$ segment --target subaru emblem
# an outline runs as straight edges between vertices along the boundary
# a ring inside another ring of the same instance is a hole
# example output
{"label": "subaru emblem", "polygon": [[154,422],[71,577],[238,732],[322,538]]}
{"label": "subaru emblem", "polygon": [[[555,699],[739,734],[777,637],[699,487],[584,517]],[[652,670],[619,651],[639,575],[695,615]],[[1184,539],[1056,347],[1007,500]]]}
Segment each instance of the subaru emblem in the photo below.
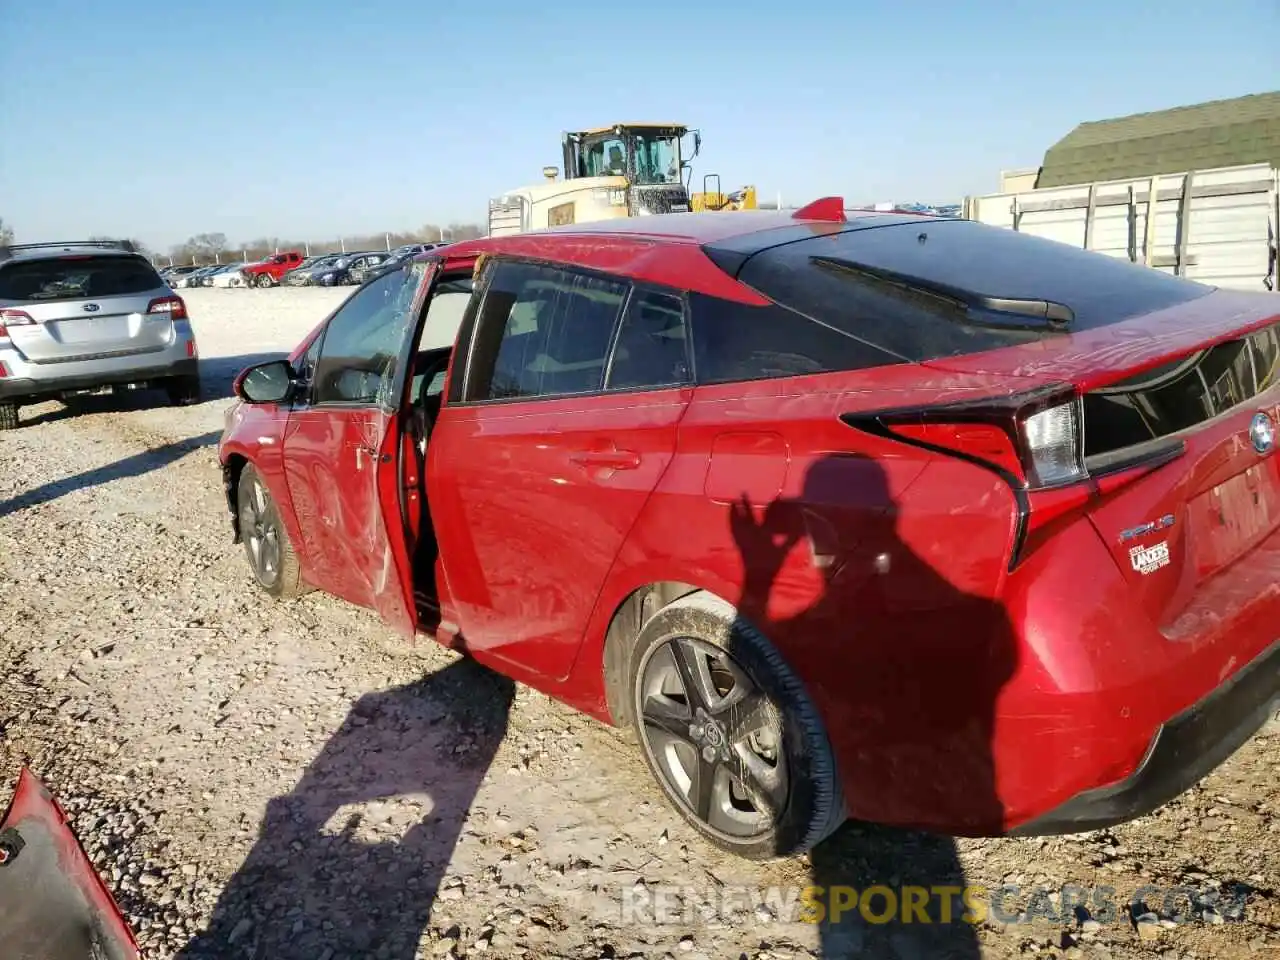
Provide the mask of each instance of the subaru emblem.
{"label": "subaru emblem", "polygon": [[1260,412],[1255,414],[1251,421],[1249,433],[1252,444],[1256,452],[1260,454],[1267,454],[1272,450],[1275,444],[1275,425],[1271,417],[1267,413]]}
{"label": "subaru emblem", "polygon": [[101,308],[95,303],[87,303],[83,305],[83,310],[86,312],[96,312]]}

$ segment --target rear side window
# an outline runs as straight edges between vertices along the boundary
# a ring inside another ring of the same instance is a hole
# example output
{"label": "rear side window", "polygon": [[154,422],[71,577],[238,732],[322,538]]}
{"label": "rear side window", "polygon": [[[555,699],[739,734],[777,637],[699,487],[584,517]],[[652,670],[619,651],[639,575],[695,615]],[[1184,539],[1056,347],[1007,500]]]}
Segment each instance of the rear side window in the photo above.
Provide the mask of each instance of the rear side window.
{"label": "rear side window", "polygon": [[611,390],[636,390],[683,384],[690,380],[687,329],[683,299],[675,295],[658,291],[637,289],[630,299],[615,344],[606,387]]}
{"label": "rear side window", "polygon": [[1029,302],[1046,301],[1071,311],[1065,332],[1090,330],[1206,296],[1213,288],[1150,268],[1056,242],[966,220],[926,220],[836,232],[778,246],[749,257],[737,278],[778,302],[912,361],[920,362],[1058,336],[1048,325],[1022,314],[965,305],[987,298]]}
{"label": "rear side window", "polygon": [[699,384],[754,380],[853,370],[899,362],[898,358],[833,326],[817,322],[779,305],[753,306],[691,292],[689,297],[692,314],[693,349],[696,375]]}
{"label": "rear side window", "polygon": [[467,401],[530,398],[597,391],[601,389],[614,328],[628,289],[627,283],[547,266],[499,261],[490,268],[489,282],[479,314],[466,395]]}
{"label": "rear side window", "polygon": [[21,301],[50,301],[101,298],[145,293],[163,287],[164,283],[151,265],[142,258],[128,256],[78,256],[14,262],[0,268],[0,300]]}

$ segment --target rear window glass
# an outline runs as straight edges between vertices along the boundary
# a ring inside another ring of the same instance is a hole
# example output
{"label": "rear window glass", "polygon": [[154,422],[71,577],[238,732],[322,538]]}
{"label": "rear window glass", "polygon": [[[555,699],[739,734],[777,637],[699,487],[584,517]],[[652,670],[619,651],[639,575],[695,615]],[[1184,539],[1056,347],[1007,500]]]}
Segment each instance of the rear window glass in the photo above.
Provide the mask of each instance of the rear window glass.
{"label": "rear window glass", "polygon": [[[1097,328],[1204,296],[1213,288],[1123,260],[1001,228],[963,220],[924,220],[818,236],[766,250],[748,259],[738,278],[779,303],[859,337],[905,359],[919,362],[1057,336],[1046,327],[1028,330],[1007,327],[1010,321],[1025,325],[1029,318],[958,309],[955,302],[934,295],[943,288],[983,297],[1050,302],[1066,306],[1073,314],[1067,333]],[[919,280],[918,290],[910,283],[882,282],[876,274]],[[863,272],[842,268],[835,261],[867,269]]]}
{"label": "rear window glass", "polygon": [[778,305],[752,306],[692,292],[689,296],[692,313],[695,368],[698,383],[716,383],[768,379],[861,369],[895,363],[898,358],[830,325],[819,323]]}
{"label": "rear window glass", "polygon": [[158,274],[144,259],[124,256],[88,256],[14,262],[0,268],[0,300],[19,301],[50,301],[108,297],[144,293],[165,286]]}

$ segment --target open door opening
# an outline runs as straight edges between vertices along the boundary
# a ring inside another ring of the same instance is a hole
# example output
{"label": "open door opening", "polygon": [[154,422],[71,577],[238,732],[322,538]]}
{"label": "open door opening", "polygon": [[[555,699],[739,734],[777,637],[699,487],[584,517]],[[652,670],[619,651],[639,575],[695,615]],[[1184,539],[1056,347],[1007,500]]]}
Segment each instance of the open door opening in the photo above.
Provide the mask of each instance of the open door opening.
{"label": "open door opening", "polygon": [[423,320],[412,344],[412,362],[401,449],[402,503],[407,542],[412,563],[413,589],[419,630],[433,635],[441,623],[440,592],[437,583],[439,551],[427,491],[426,477],[429,445],[444,399],[444,386],[456,338],[472,294],[473,277],[471,267],[461,270],[449,270],[442,273],[430,292]]}

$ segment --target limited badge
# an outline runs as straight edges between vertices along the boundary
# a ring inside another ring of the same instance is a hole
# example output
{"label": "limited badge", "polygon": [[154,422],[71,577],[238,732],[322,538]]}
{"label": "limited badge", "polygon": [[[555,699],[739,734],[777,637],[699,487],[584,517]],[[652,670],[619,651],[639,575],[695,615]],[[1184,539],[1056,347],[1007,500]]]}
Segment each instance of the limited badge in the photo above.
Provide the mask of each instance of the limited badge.
{"label": "limited badge", "polygon": [[1135,571],[1145,576],[1168,565],[1170,561],[1170,554],[1167,540],[1154,545],[1144,547],[1140,546],[1131,548],[1129,552],[1131,563]]}

